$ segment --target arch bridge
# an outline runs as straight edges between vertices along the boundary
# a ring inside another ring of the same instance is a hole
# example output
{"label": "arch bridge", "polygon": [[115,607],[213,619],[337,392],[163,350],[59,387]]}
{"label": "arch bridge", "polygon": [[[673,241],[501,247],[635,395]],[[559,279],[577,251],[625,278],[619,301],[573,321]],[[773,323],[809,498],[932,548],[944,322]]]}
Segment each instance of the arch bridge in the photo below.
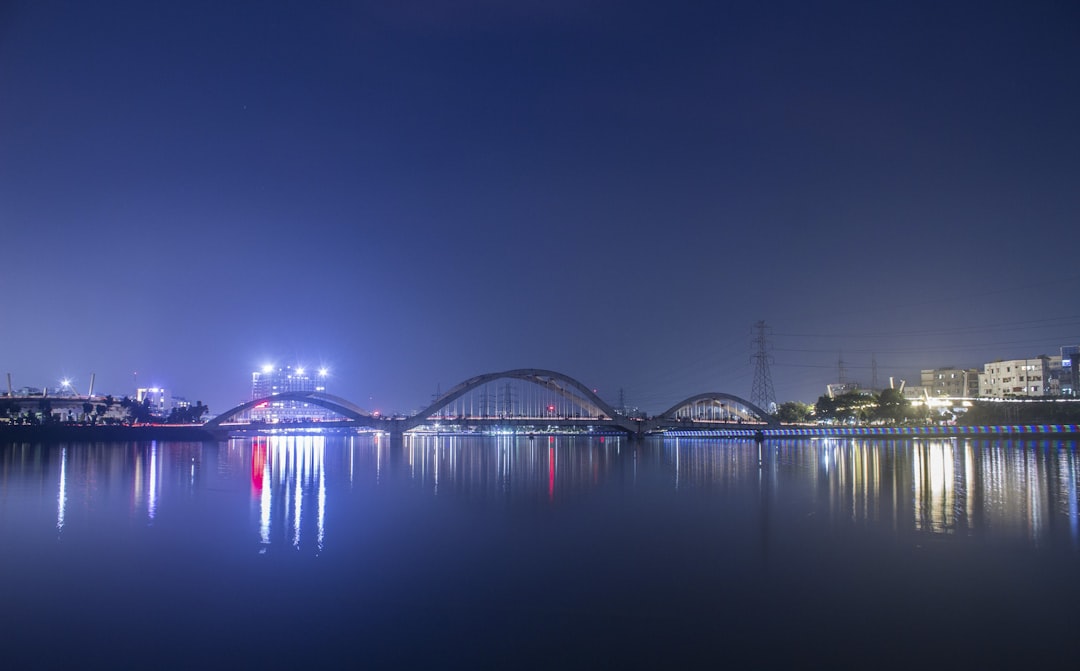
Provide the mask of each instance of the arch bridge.
{"label": "arch bridge", "polygon": [[[288,391],[252,401],[236,406],[208,421],[203,425],[209,429],[213,429],[233,427],[254,428],[253,424],[248,421],[227,422],[227,420],[242,416],[252,410],[276,406],[284,408],[288,403],[290,412],[298,409],[302,412],[296,414],[302,415],[303,406],[308,405],[316,406],[338,414],[350,425],[358,427],[381,428],[379,417],[341,397],[320,392]],[[291,423],[310,424],[310,422],[290,422]],[[300,404],[293,408],[292,404]]]}
{"label": "arch bridge", "polygon": [[706,430],[736,426],[748,428],[772,428],[780,426],[780,422],[756,405],[735,395],[719,392],[705,392],[685,399],[649,421],[648,433],[669,429]]}
{"label": "arch bridge", "polygon": [[[698,394],[676,404],[663,413],[649,419],[629,417],[619,412],[580,381],[559,372],[541,369],[515,369],[472,377],[437,397],[429,406],[409,417],[381,417],[343,398],[320,392],[287,392],[241,404],[207,422],[205,427],[213,430],[343,426],[387,431],[395,433],[433,428],[437,430],[470,430],[503,427],[525,428],[541,432],[552,430],[614,430],[636,435],[660,432],[670,429],[712,429],[737,426],[752,428],[780,425],[777,421],[760,408],[737,396],[716,392]],[[286,408],[305,404],[329,410],[340,418],[335,420],[307,421],[301,419],[279,424],[230,421],[262,407]]]}
{"label": "arch bridge", "polygon": [[404,421],[404,431],[431,424],[446,424],[466,426],[496,426],[501,425],[570,427],[607,426],[631,433],[639,432],[638,422],[618,413],[592,390],[577,380],[561,373],[540,369],[517,369],[508,371],[481,375],[466,380],[440,396],[429,406]]}

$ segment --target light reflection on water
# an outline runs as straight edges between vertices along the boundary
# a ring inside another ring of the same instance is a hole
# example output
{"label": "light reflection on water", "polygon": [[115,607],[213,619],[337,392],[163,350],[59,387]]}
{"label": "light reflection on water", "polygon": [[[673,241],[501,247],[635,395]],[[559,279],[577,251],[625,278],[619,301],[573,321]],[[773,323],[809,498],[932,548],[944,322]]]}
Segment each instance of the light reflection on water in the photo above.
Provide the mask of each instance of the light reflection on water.
{"label": "light reflection on water", "polygon": [[[1080,530],[1076,444],[1068,441],[890,440],[723,441],[687,438],[634,441],[616,436],[414,436],[393,444],[387,436],[273,436],[208,444],[179,442],[0,446],[0,628],[14,644],[5,651],[11,667],[110,665],[135,648],[187,668],[206,668],[206,651],[225,649],[243,639],[275,643],[245,648],[247,666],[283,668],[340,666],[341,655],[373,666],[422,668],[446,661],[442,651],[453,649],[480,668],[519,666],[523,649],[540,666],[560,669],[569,658],[585,666],[626,665],[681,666],[721,647],[759,656],[783,668],[836,657],[842,630],[844,661],[874,664],[861,651],[893,650],[917,665],[933,648],[907,636],[911,624],[979,644],[972,660],[1024,667],[1072,650],[1080,583],[1073,577]],[[54,646],[57,613],[80,626],[64,630],[70,645]],[[303,646],[282,650],[277,641],[302,641]],[[419,630],[432,645],[415,645]]]}
{"label": "light reflection on water", "polygon": [[[672,490],[762,487],[767,484],[773,497],[812,502],[815,512],[833,520],[876,525],[898,532],[1019,537],[1037,544],[1049,535],[1066,533],[1074,545],[1080,544],[1080,510],[1075,443],[1064,441],[1012,442],[953,439],[908,441],[833,439],[763,443],[684,438],[633,443],[621,437],[507,436],[407,436],[398,450],[402,465],[393,473],[434,496],[555,502],[576,497],[612,481],[635,486],[639,459],[660,469]],[[283,542],[298,549],[308,541],[320,552],[325,544],[327,506],[334,486],[352,488],[358,479],[377,488],[385,483],[393,457],[387,436],[328,438],[321,436],[278,436],[234,440],[222,448],[189,443],[39,446],[9,446],[4,453],[2,482],[45,476],[56,483],[55,529],[60,533],[71,524],[69,507],[80,506],[82,516],[96,508],[98,498],[114,499],[119,487],[129,490],[127,510],[153,523],[163,500],[203,486],[201,464],[208,456],[233,465],[217,475],[231,476],[247,461],[252,499],[257,502],[257,536],[262,546]],[[326,460],[328,449],[334,453],[329,477]]]}
{"label": "light reflection on water", "polygon": [[[639,443],[612,436],[585,439],[565,436],[419,436],[407,436],[394,455],[387,436],[328,438],[321,436],[264,437],[232,440],[225,446],[184,443],[44,446],[16,445],[5,448],[0,479],[10,493],[10,484],[39,477],[55,482],[55,529],[60,534],[73,524],[71,508],[78,507],[77,520],[99,509],[103,500],[115,501],[119,491],[128,490],[126,511],[152,523],[169,499],[208,485],[203,462],[210,458],[224,463],[212,479],[232,479],[238,471],[250,472],[250,493],[257,506],[257,537],[262,548],[277,543],[323,550],[326,539],[327,506],[334,500],[334,488],[379,487],[388,484],[388,475],[436,496],[455,496],[467,499],[548,502],[573,499],[605,485],[635,486],[640,459],[676,492],[689,490],[768,488],[772,497],[807,506],[836,523],[872,524],[891,531],[1023,539],[1037,545],[1051,535],[1068,537],[1074,546],[1080,544],[1080,500],[1077,483],[1078,459],[1073,441],[1012,442],[953,439],[909,441],[843,439],[755,442],[680,438]],[[327,450],[334,454],[327,473]]]}
{"label": "light reflection on water", "polygon": [[314,499],[314,518],[315,550],[322,551],[325,534],[326,490],[325,456],[326,442],[325,436],[276,436],[255,438],[250,441],[251,481],[252,497],[258,500],[259,540],[264,547],[272,544],[272,530],[275,526],[275,519],[288,526],[282,530],[292,547],[300,549],[304,531],[304,514],[306,505],[310,516],[311,499]]}
{"label": "light reflection on water", "polygon": [[560,496],[569,496],[597,485],[602,481],[620,474],[619,461],[626,449],[627,439],[615,436],[603,436],[589,439],[567,436],[535,436],[531,438],[509,435],[487,437],[418,435],[405,437],[404,448],[409,479],[437,496],[447,491],[470,497],[527,499],[553,501]]}
{"label": "light reflection on water", "polygon": [[755,479],[768,478],[775,489],[809,489],[833,519],[868,522],[897,531],[1024,538],[1037,543],[1065,521],[1074,545],[1080,536],[1077,494],[1077,455],[1074,441],[1005,442],[945,439],[908,442],[831,439],[796,443],[771,441],[760,447],[747,443],[725,443],[682,439],[669,441],[665,445],[674,474],[674,486],[737,486]]}

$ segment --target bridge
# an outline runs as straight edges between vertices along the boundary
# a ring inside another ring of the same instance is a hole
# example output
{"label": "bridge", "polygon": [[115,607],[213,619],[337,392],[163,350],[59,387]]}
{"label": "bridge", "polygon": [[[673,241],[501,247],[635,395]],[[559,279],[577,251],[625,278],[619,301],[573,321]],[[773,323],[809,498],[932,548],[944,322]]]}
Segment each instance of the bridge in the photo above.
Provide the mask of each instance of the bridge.
{"label": "bridge", "polygon": [[[394,434],[426,430],[459,431],[506,429],[542,432],[559,431],[599,431],[643,435],[672,430],[712,430],[728,428],[758,429],[779,427],[779,422],[761,408],[735,395],[717,392],[702,393],[689,397],[655,417],[633,416],[613,407],[580,381],[559,372],[540,369],[515,369],[481,375],[465,380],[437,398],[427,407],[410,416],[385,417],[365,409],[343,398],[320,392],[285,392],[236,406],[207,422],[203,427],[212,431],[237,431],[298,428],[349,428],[385,431]],[[333,412],[337,419],[317,420],[310,418],[278,423],[253,422],[247,418],[250,412],[271,404],[287,404],[318,407]]]}

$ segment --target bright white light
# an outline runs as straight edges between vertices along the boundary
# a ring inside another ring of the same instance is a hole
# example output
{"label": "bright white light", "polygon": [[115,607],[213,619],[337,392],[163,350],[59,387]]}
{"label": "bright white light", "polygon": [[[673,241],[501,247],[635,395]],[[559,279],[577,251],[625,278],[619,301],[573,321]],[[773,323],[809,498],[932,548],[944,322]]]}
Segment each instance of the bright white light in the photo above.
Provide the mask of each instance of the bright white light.
{"label": "bright white light", "polygon": [[325,377],[329,374],[328,368],[324,367],[319,369],[318,373],[320,377]]}
{"label": "bright white light", "polygon": [[266,364],[262,366],[262,372],[266,374],[272,373],[273,369],[273,365],[269,364]]}
{"label": "bright white light", "polygon": [[304,375],[305,371],[306,370],[302,367],[296,367],[295,371],[297,375]]}
{"label": "bright white light", "polygon": [[71,380],[66,378],[60,381],[63,388],[67,388],[71,386]]}

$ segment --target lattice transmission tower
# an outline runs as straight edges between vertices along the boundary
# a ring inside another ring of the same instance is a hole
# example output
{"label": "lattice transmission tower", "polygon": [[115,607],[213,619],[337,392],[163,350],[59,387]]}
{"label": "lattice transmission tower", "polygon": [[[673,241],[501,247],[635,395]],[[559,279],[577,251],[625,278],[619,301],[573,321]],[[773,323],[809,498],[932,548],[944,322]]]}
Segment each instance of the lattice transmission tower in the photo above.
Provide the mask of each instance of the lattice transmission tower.
{"label": "lattice transmission tower", "polygon": [[765,321],[760,320],[754,324],[752,331],[754,335],[752,342],[755,351],[752,356],[755,366],[755,372],[751,395],[751,402],[767,412],[774,412],[776,403],[769,366],[772,360],[768,353],[767,327]]}

